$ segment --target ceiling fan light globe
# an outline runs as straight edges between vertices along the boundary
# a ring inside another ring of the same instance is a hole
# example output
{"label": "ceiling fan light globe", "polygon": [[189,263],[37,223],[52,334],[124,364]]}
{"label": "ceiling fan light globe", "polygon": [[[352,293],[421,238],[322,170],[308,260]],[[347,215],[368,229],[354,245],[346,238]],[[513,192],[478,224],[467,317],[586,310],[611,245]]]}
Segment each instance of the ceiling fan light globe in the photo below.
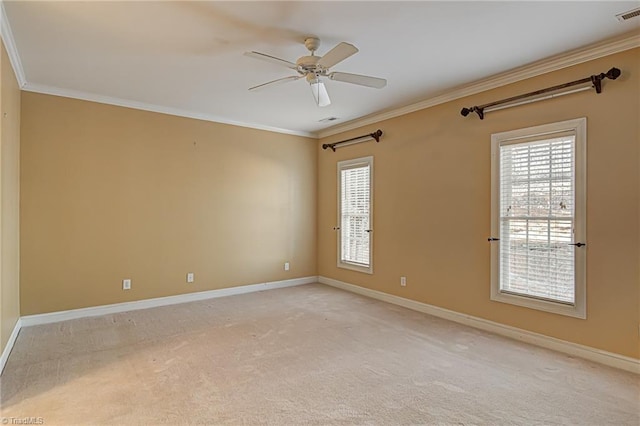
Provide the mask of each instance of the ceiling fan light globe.
{"label": "ceiling fan light globe", "polygon": [[310,83],[311,90],[315,101],[317,106],[322,107],[330,105],[331,103],[329,96],[324,83],[318,80],[314,80],[316,81]]}

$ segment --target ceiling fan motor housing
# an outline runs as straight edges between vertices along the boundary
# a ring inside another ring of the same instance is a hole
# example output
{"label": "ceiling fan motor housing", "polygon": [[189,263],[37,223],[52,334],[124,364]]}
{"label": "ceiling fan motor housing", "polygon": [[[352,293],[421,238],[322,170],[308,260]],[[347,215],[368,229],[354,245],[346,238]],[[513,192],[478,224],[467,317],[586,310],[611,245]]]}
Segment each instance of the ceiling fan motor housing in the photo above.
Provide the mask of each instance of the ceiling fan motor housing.
{"label": "ceiling fan motor housing", "polygon": [[296,62],[298,72],[302,75],[306,76],[308,82],[313,82],[317,81],[319,76],[327,76],[327,69],[317,64],[322,57],[315,56],[315,51],[320,47],[320,40],[316,37],[307,37],[304,42],[305,46],[311,53],[311,55],[299,57]]}
{"label": "ceiling fan motor housing", "polygon": [[304,56],[299,58],[296,62],[299,72],[304,75],[312,74],[317,75],[323,75],[326,70],[318,65],[318,61],[319,61],[321,57],[315,56]]}

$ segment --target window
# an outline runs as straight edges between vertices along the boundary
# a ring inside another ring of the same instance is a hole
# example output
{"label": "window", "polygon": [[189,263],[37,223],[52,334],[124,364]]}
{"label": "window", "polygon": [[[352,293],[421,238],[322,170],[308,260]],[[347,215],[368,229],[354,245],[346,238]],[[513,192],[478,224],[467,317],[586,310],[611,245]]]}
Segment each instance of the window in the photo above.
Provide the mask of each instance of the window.
{"label": "window", "polygon": [[373,157],[366,157],[357,159],[344,161],[338,163],[338,257],[338,267],[369,273],[373,273],[372,264],[372,189]]}
{"label": "window", "polygon": [[573,120],[496,134],[492,135],[492,237],[499,240],[492,242],[492,280],[491,299],[498,301],[586,319],[586,245],[586,220],[586,118]]}

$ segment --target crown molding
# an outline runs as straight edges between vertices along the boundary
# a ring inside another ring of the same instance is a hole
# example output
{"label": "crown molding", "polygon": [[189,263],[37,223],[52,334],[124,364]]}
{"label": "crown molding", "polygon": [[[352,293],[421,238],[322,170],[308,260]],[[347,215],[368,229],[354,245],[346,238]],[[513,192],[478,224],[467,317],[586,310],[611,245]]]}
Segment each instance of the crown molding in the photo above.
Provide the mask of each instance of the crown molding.
{"label": "crown molding", "polygon": [[636,31],[592,45],[547,58],[494,76],[452,89],[438,95],[410,105],[379,112],[315,132],[286,129],[254,123],[232,120],[219,116],[96,94],[88,92],[30,83],[26,79],[10,25],[5,12],[4,2],[0,0],[0,19],[1,35],[20,88],[27,91],[65,97],[177,116],[279,133],[320,139],[424,109],[513,83],[634,48],[640,47],[640,32]]}
{"label": "crown molding", "polygon": [[260,130],[305,137],[317,138],[316,134],[312,132],[298,131],[253,123],[237,121],[209,114],[196,112],[141,102],[107,96],[76,90],[59,88],[52,86],[29,83],[26,79],[23,67],[20,59],[11,28],[4,6],[4,1],[0,0],[0,33],[6,49],[20,89],[26,91],[83,100],[165,114],[213,122]]}
{"label": "crown molding", "polygon": [[25,91],[82,100],[152,112],[195,119],[248,128],[305,137],[318,138],[315,134],[308,132],[298,131],[252,123],[237,121],[214,115],[147,103],[107,96],[81,91],[31,83],[27,82],[21,89]]}
{"label": "crown molding", "polygon": [[26,79],[24,71],[17,49],[9,21],[8,20],[4,6],[4,2],[0,0],[0,33],[6,49],[20,89],[24,87],[26,83]]}
{"label": "crown molding", "polygon": [[253,123],[237,121],[209,114],[196,112],[147,103],[112,97],[81,91],[31,83],[27,81],[9,22],[4,7],[4,1],[0,0],[0,32],[20,88],[25,91],[58,96],[89,101],[171,115],[219,123],[260,130],[305,137],[318,138],[314,133],[280,128]]}
{"label": "crown molding", "polygon": [[613,39],[606,40],[602,42],[554,56],[469,84],[458,87],[436,96],[410,105],[373,114],[322,130],[316,133],[317,138],[323,138],[334,135],[420,110],[479,93],[537,76],[624,51],[640,47],[640,33],[635,31]]}

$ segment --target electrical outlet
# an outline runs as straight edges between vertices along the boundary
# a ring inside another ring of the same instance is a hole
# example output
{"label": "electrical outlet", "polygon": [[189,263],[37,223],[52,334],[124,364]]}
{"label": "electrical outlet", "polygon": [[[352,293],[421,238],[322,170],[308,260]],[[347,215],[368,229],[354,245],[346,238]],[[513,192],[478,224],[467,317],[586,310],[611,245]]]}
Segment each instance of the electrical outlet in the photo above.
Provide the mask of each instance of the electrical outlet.
{"label": "electrical outlet", "polygon": [[284,265],[284,269],[285,271],[289,271],[290,270],[290,266],[289,262],[285,262]]}
{"label": "electrical outlet", "polygon": [[406,277],[402,276],[401,278],[400,276],[400,285],[402,286],[406,286]]}
{"label": "electrical outlet", "polygon": [[186,279],[187,283],[193,283],[194,281],[194,273],[187,273],[187,275]]}
{"label": "electrical outlet", "polygon": [[122,286],[123,290],[130,290],[131,288],[131,279],[124,279],[122,282]]}

